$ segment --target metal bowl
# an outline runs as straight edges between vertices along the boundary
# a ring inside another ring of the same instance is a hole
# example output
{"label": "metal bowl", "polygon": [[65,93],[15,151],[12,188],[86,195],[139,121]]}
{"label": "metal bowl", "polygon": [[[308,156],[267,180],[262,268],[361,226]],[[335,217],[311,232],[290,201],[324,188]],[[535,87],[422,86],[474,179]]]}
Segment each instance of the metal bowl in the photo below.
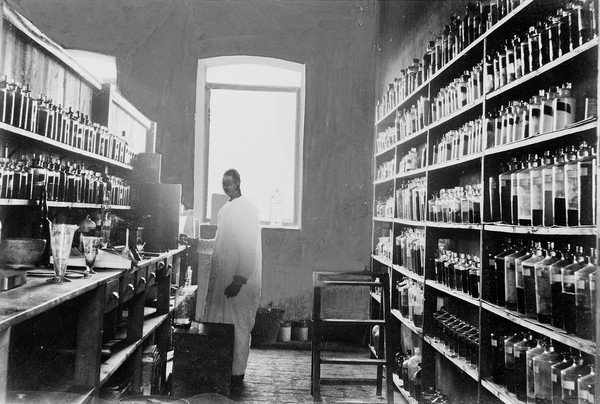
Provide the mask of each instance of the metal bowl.
{"label": "metal bowl", "polygon": [[0,268],[4,268],[17,269],[21,268],[25,269],[35,267],[39,264],[43,252],[46,244],[46,240],[30,238],[10,238],[6,239],[2,239],[0,243]]}

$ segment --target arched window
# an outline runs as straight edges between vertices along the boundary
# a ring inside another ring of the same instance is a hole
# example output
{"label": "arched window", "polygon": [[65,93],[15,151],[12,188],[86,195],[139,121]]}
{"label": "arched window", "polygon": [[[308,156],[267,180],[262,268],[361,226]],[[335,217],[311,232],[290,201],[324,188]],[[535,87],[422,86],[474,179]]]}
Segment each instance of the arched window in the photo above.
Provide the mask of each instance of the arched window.
{"label": "arched window", "polygon": [[195,206],[196,216],[203,215],[202,220],[215,222],[217,209],[223,201],[222,174],[229,168],[238,169],[242,180],[242,193],[257,204],[262,225],[268,226],[300,228],[301,222],[302,161],[304,114],[305,65],[277,59],[246,56],[230,56],[199,60],[197,87],[195,169]]}

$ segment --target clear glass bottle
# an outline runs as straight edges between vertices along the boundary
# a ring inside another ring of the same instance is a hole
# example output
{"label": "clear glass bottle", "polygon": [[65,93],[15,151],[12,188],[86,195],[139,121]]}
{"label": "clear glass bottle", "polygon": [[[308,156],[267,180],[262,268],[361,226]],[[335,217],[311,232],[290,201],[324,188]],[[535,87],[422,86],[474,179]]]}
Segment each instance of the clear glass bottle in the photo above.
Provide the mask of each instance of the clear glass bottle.
{"label": "clear glass bottle", "polygon": [[526,399],[528,404],[536,404],[535,385],[534,376],[535,378],[534,360],[537,356],[541,355],[546,352],[545,343],[542,339],[538,339],[536,346],[526,351]]}
{"label": "clear glass bottle", "polygon": [[534,220],[533,226],[541,225],[549,227],[554,225],[554,220],[553,187],[553,175],[552,167],[554,160],[549,150],[546,150],[542,160],[542,166],[540,167],[541,173],[542,188],[541,192],[542,198],[541,204],[542,208],[542,223],[537,224],[537,220]]}
{"label": "clear glass bottle", "polygon": [[555,130],[554,123],[555,117],[555,111],[554,106],[557,95],[558,87],[552,86],[547,93],[545,98],[542,103],[541,108],[541,116],[539,132],[541,134],[550,132]]}
{"label": "clear glass bottle", "polygon": [[593,332],[593,324],[595,321],[595,313],[592,312],[591,302],[589,299],[591,294],[590,287],[590,275],[595,272],[597,268],[596,261],[596,248],[590,248],[589,255],[586,260],[587,262],[586,266],[578,270],[574,274],[575,278],[576,322],[576,335],[582,339],[592,340]]}
{"label": "clear glass bottle", "polygon": [[535,400],[533,401],[537,404],[552,404],[552,371],[551,367],[561,361],[560,355],[556,353],[552,344],[548,344],[545,352],[533,358],[534,395]]}
{"label": "clear glass bottle", "polygon": [[590,273],[589,278],[590,291],[590,295],[589,299],[591,308],[592,317],[592,321],[591,325],[592,329],[592,340],[596,343],[596,331],[597,327],[596,323],[597,319],[596,317],[597,303],[596,281],[597,275],[597,271]]}
{"label": "clear glass bottle", "polygon": [[413,356],[409,358],[407,365],[409,391],[413,397],[415,393],[414,389],[414,385],[415,379],[414,380],[415,373],[418,367],[422,360],[421,355],[421,349],[415,346],[414,351],[415,352]]}
{"label": "clear glass bottle", "polygon": [[518,203],[517,205],[518,221],[519,226],[532,226],[532,208],[531,204],[532,194],[531,184],[532,172],[538,168],[540,164],[540,161],[536,153],[535,155],[531,155],[526,163],[526,168],[517,173],[517,193]]}
{"label": "clear glass bottle", "polygon": [[593,147],[589,147],[585,141],[580,144],[578,152],[578,188],[577,192],[579,197],[579,225],[596,225],[596,195],[597,191],[596,187],[597,171],[597,160],[595,151]]}
{"label": "clear glass bottle", "polygon": [[562,297],[563,319],[563,327],[568,333],[575,334],[576,332],[576,302],[575,295],[576,287],[575,272],[587,266],[587,260],[583,252],[583,248],[577,246],[575,258],[573,263],[564,267],[561,269],[562,279]]}
{"label": "clear glass bottle", "polygon": [[517,296],[515,258],[522,257],[525,251],[521,241],[519,239],[513,253],[504,256],[505,270],[504,268],[505,302],[505,307],[510,310],[517,311]]}
{"label": "clear glass bottle", "polygon": [[[532,156],[530,155],[522,159],[517,170],[511,172],[511,188],[510,192],[511,198],[511,220],[509,223],[513,225],[519,225],[519,211],[520,203],[519,196],[523,195],[524,189],[521,189],[519,182],[519,176],[523,171],[528,170],[529,166],[529,162],[532,160]],[[526,185],[529,181],[527,180],[524,185]],[[527,175],[526,179],[529,179],[529,175]],[[524,180],[525,180],[525,176],[521,176]],[[530,209],[530,206],[527,207]]]}
{"label": "clear glass bottle", "polygon": [[533,319],[537,319],[536,292],[536,265],[544,260],[546,253],[541,247],[541,243],[537,242],[535,252],[532,257],[522,262],[524,293],[524,303],[526,316]]}
{"label": "clear glass bottle", "polygon": [[514,354],[515,344],[521,342],[524,336],[520,333],[516,333],[509,337],[504,340],[505,363],[506,369],[506,386],[508,391],[512,393],[516,393],[516,389],[515,366],[515,359]]}
{"label": "clear glass bottle", "polygon": [[554,118],[553,125],[553,130],[560,130],[575,122],[576,104],[576,99],[572,94],[571,83],[567,83],[559,88],[557,96],[553,101]]}
{"label": "clear glass bottle", "polygon": [[496,290],[496,300],[498,306],[505,306],[505,268],[506,264],[505,261],[505,257],[515,252],[511,243],[511,238],[505,239],[503,244],[502,251],[493,257],[495,261],[496,283],[494,286]]}
{"label": "clear glass bottle", "polygon": [[552,166],[553,188],[553,201],[554,223],[555,226],[567,226],[567,209],[565,187],[565,171],[566,157],[562,148],[559,148],[554,159],[554,165]]}
{"label": "clear glass bottle", "polygon": [[561,371],[561,393],[562,403],[569,404],[577,404],[578,400],[578,379],[592,372],[589,366],[585,364],[583,358],[579,356],[575,356],[573,359],[573,364],[569,367]]}
{"label": "clear glass bottle", "polygon": [[530,258],[534,255],[535,251],[533,241],[531,241],[528,249],[522,256],[515,258],[516,292],[517,290],[517,311],[520,313],[525,314],[525,294],[523,272],[523,267],[522,263]]}
{"label": "clear glass bottle", "polygon": [[562,370],[569,368],[573,363],[572,354],[568,353],[565,353],[561,355],[563,359],[559,362],[551,366],[552,390],[552,403],[560,403],[562,395],[562,388],[561,384],[562,380],[561,375]]}
{"label": "clear glass bottle", "polygon": [[552,274],[551,265],[560,260],[559,256],[554,249],[554,242],[548,242],[548,251],[545,258],[541,261],[537,262],[534,267],[535,277],[535,288],[536,310],[537,320],[542,323],[550,324],[552,315],[552,294],[551,290],[552,280]]}
{"label": "clear glass bottle", "polygon": [[533,161],[530,173],[530,185],[531,225],[534,226],[539,226],[543,225],[544,211],[544,179],[543,174],[544,164],[548,161],[538,157]]}
{"label": "clear glass bottle", "polygon": [[578,226],[579,224],[580,203],[578,163],[578,155],[574,146],[570,146],[567,151],[566,158],[566,162],[564,166],[565,190],[565,195],[567,215],[567,226]]}
{"label": "clear glass bottle", "polygon": [[[593,403],[594,401],[590,399],[590,394],[592,387],[595,383],[595,374],[593,365],[589,365],[590,370],[589,374],[581,377],[577,380],[578,392],[578,404],[582,404]],[[592,396],[593,399],[593,393]]]}
{"label": "clear glass bottle", "polygon": [[527,361],[526,352],[537,345],[533,338],[533,334],[530,334],[519,342],[515,343],[514,348],[515,368],[514,366],[515,388],[515,393],[518,399],[525,402],[527,398]]}
{"label": "clear glass bottle", "polygon": [[517,171],[517,162],[516,158],[512,158],[512,160],[508,163],[508,167],[507,171],[502,172],[498,177],[501,221],[505,223],[512,223],[512,216],[511,211],[512,201],[511,197],[512,183],[512,173]]}
{"label": "clear glass bottle", "polygon": [[529,128],[527,137],[532,137],[537,135],[541,133],[542,105],[545,100],[545,91],[541,89],[538,96],[533,96],[529,103],[528,108],[528,116]]}

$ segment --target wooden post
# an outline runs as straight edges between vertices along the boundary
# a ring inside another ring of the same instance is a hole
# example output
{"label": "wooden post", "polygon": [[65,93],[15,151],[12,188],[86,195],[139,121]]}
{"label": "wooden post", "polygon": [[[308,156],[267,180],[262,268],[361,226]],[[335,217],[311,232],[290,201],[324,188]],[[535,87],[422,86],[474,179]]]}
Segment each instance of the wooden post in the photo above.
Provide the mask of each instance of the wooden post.
{"label": "wooden post", "polygon": [[75,374],[75,382],[77,385],[94,387],[98,384],[100,374],[101,358],[101,352],[103,328],[104,308],[106,289],[106,284],[103,284],[89,292],[86,301],[80,308],[79,313],[77,332]]}
{"label": "wooden post", "polygon": [[0,402],[6,402],[6,395],[8,387],[8,372],[9,350],[10,336],[11,328],[7,328],[7,329],[0,331],[0,397]]}

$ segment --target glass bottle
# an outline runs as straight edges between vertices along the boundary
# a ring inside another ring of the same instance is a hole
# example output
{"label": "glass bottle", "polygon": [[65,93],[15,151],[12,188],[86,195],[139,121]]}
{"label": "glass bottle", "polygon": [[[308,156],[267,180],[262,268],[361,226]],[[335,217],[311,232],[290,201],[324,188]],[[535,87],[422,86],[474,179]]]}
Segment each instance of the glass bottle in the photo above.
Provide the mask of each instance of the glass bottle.
{"label": "glass bottle", "polygon": [[39,200],[39,215],[32,224],[32,237],[46,240],[46,243],[40,259],[40,265],[47,266],[50,264],[51,247],[50,228],[50,221],[48,217],[48,211],[46,191],[45,186],[43,186]]}
{"label": "glass bottle", "polygon": [[536,306],[537,320],[542,323],[551,323],[552,305],[552,294],[551,290],[552,282],[552,272],[551,265],[559,261],[559,257],[554,249],[554,242],[548,242],[548,251],[545,258],[541,261],[535,264],[534,268],[535,276],[535,292]]}
{"label": "glass bottle", "polygon": [[536,404],[552,404],[552,371],[551,367],[561,361],[560,355],[556,353],[552,344],[548,344],[545,352],[533,358],[534,395],[535,401]]}
{"label": "glass bottle", "polygon": [[[541,174],[542,188],[541,192],[542,198],[541,204],[542,210],[542,223],[538,224],[535,218],[533,225],[536,226],[541,225],[549,227],[554,225],[553,194],[553,175],[552,165],[554,160],[549,150],[546,150],[542,159]],[[532,212],[532,218],[536,216]]]}
{"label": "glass bottle", "polygon": [[590,392],[592,387],[595,383],[595,374],[593,365],[589,365],[590,370],[589,374],[581,377],[577,380],[578,390],[578,404],[587,403],[594,403],[593,399],[590,401]]}
{"label": "glass bottle", "polygon": [[402,363],[402,367],[401,367],[403,386],[402,386],[405,391],[408,391],[409,389],[408,367],[408,363],[410,358],[411,358],[412,352],[411,350],[407,350],[407,354],[404,361]]}
{"label": "glass bottle", "polygon": [[570,146],[567,151],[566,158],[566,162],[564,166],[565,192],[566,207],[567,213],[567,226],[578,226],[579,224],[580,201],[579,186],[578,163],[578,156],[574,146]]}
{"label": "glass bottle", "polygon": [[500,174],[498,178],[499,189],[500,209],[501,221],[505,223],[511,223],[512,221],[511,211],[512,201],[511,197],[512,181],[512,173],[517,170],[517,163],[516,158],[512,158],[511,162],[508,163],[508,170]]}
{"label": "glass bottle", "polygon": [[506,382],[506,368],[505,364],[504,341],[508,332],[503,329],[498,329],[491,333],[490,334],[490,341],[491,345],[490,356],[492,366],[491,377],[493,382],[499,385],[504,385]]}
{"label": "glass bottle", "polygon": [[36,200],[40,200],[43,192],[46,193],[46,184],[47,170],[43,166],[42,161],[42,157],[34,153],[32,159],[32,164],[31,168],[32,172],[32,199]]}
{"label": "glass bottle", "polygon": [[554,125],[554,119],[555,111],[554,107],[555,103],[554,101],[557,96],[558,87],[552,86],[547,93],[545,98],[542,102],[541,109],[541,116],[539,132],[541,134],[550,132],[555,130]]}
{"label": "glass bottle", "polygon": [[562,389],[561,383],[562,381],[561,374],[562,370],[569,368],[573,364],[572,355],[568,353],[562,354],[562,360],[559,362],[551,366],[552,390],[552,403],[561,403]]}
{"label": "glass bottle", "polygon": [[585,141],[580,144],[578,152],[578,188],[577,192],[579,201],[579,225],[596,225],[596,195],[597,161],[594,148],[588,146]]}
{"label": "glass bottle", "polygon": [[414,376],[419,364],[420,364],[422,359],[421,356],[421,349],[418,347],[414,347],[414,355],[409,359],[407,364],[409,392],[414,398],[415,392],[414,388],[415,386],[415,380]]}
{"label": "glass bottle", "polygon": [[554,222],[554,226],[567,226],[567,216],[565,186],[566,188],[565,179],[565,171],[566,157],[562,148],[557,151],[552,169],[553,185],[553,200]]}
{"label": "glass bottle", "polygon": [[544,209],[544,182],[543,171],[545,163],[548,161],[541,158],[536,158],[533,163],[530,173],[530,193],[531,215],[531,225],[535,226],[539,226],[543,225]]}
{"label": "glass bottle", "polygon": [[515,258],[515,273],[516,279],[515,283],[517,295],[517,311],[520,313],[525,314],[525,297],[524,286],[523,271],[523,267],[522,263],[532,257],[534,252],[533,242],[530,242],[530,245],[526,252],[521,256]]}
{"label": "glass bottle", "polygon": [[515,366],[514,370],[515,376],[515,383],[516,395],[519,400],[523,401],[527,401],[527,357],[526,352],[537,345],[533,338],[533,334],[529,334],[526,338],[524,338],[519,342],[514,344],[514,354]]}
{"label": "glass bottle", "polygon": [[592,340],[596,343],[596,330],[597,328],[596,323],[597,319],[596,316],[597,306],[596,279],[597,275],[597,271],[590,273],[589,278],[589,283],[590,295],[589,299],[591,308],[592,318],[591,329],[592,327]]}
{"label": "glass bottle", "polygon": [[553,130],[560,130],[575,122],[576,102],[576,98],[572,96],[571,83],[566,83],[559,89],[556,97],[553,101],[554,118],[553,125]]}
{"label": "glass bottle", "polygon": [[585,364],[583,358],[579,356],[574,356],[573,360],[573,364],[569,367],[561,371],[561,393],[562,403],[569,404],[577,404],[578,400],[578,379],[592,372],[589,366]]}
{"label": "glass bottle", "polygon": [[526,399],[528,404],[535,404],[535,384],[534,379],[535,375],[534,362],[533,363],[534,358],[546,352],[546,345],[542,339],[538,339],[536,346],[526,351]]}
{"label": "glass bottle", "polygon": [[522,262],[524,293],[524,303],[526,316],[533,319],[537,319],[536,292],[536,271],[535,266],[539,263],[543,261],[546,255],[539,242],[536,245],[535,253],[532,257]]}
{"label": "glass bottle", "polygon": [[528,37],[529,59],[529,72],[533,72],[540,68],[540,57],[539,36],[540,34],[538,30],[535,26],[530,26],[528,32]]}
{"label": "glass bottle", "polygon": [[503,243],[503,248],[501,252],[494,257],[495,263],[496,280],[496,284],[492,286],[496,288],[496,297],[497,305],[501,306],[505,306],[505,268],[506,264],[505,261],[505,257],[515,252],[512,247],[510,238],[506,238]]}
{"label": "glass bottle", "polygon": [[472,265],[469,270],[469,293],[473,298],[478,299],[480,295],[481,274],[481,270],[479,266],[479,262],[477,257],[474,257]]}
{"label": "glass bottle", "polygon": [[518,224],[521,226],[532,226],[532,208],[531,204],[532,194],[531,183],[532,175],[531,173],[539,167],[540,161],[536,153],[535,155],[531,155],[526,163],[527,164],[525,169],[517,173],[517,193],[518,203],[517,207],[518,219]]}
{"label": "glass bottle", "polygon": [[413,318],[414,325],[419,328],[422,328],[423,324],[423,311],[424,295],[422,289],[419,287],[417,287],[414,294]]}
{"label": "glass bottle", "polygon": [[[511,172],[511,188],[510,192],[511,198],[511,219],[510,223],[513,225],[519,225],[519,212],[520,202],[519,197],[524,194],[525,188],[521,189],[519,182],[520,174],[529,168],[529,163],[532,159],[532,155],[529,155],[520,162],[519,168],[515,171]],[[525,178],[529,179],[529,174],[527,177],[521,176],[523,178],[524,182],[523,186],[526,186],[529,181],[525,181]],[[530,206],[527,207],[530,209]]]}
{"label": "glass bottle", "polygon": [[515,382],[516,384],[515,373],[515,361],[514,352],[515,344],[519,342],[523,339],[523,335],[520,333],[515,333],[513,336],[509,337],[504,340],[505,363],[506,371],[506,386],[508,391],[512,393],[516,393],[516,389]]}
{"label": "glass bottle", "polygon": [[562,279],[562,297],[563,319],[563,328],[569,333],[576,334],[576,305],[575,292],[576,288],[575,283],[575,272],[583,268],[587,265],[587,260],[583,253],[583,248],[577,246],[575,258],[573,263],[564,267],[561,269]]}
{"label": "glass bottle", "polygon": [[505,300],[505,307],[510,310],[517,311],[517,299],[516,280],[515,259],[522,256],[524,252],[522,242],[519,240],[513,252],[505,256],[504,257],[504,284],[505,288],[504,292]]}
{"label": "glass bottle", "polygon": [[542,105],[545,100],[545,91],[541,89],[538,96],[533,96],[529,103],[528,108],[528,113],[529,129],[527,137],[532,137],[537,135],[541,133]]}
{"label": "glass bottle", "polygon": [[591,312],[590,289],[590,275],[594,273],[597,269],[596,262],[596,248],[590,248],[590,253],[586,260],[587,262],[586,266],[574,272],[576,289],[575,288],[576,311],[576,335],[582,339],[592,340],[592,326],[595,321],[595,313]]}

